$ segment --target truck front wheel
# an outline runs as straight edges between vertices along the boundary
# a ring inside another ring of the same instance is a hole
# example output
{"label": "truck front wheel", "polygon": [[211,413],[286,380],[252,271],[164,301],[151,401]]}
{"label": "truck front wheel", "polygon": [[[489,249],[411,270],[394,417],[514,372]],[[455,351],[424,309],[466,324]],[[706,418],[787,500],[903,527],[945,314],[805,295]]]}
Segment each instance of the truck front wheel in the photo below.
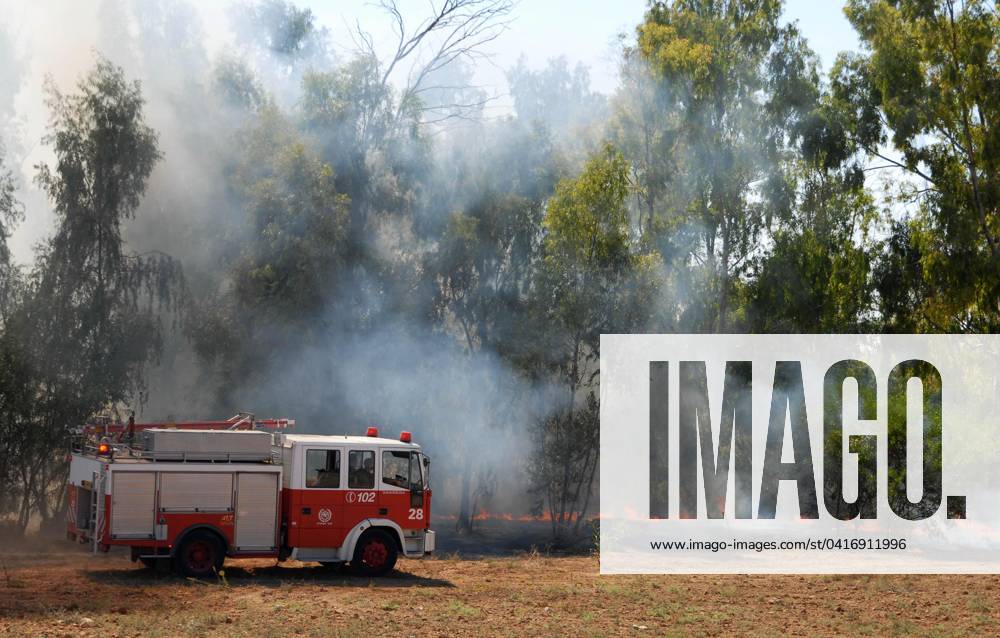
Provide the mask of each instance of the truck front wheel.
{"label": "truck front wheel", "polygon": [[376,529],[366,532],[356,545],[351,566],[359,574],[365,576],[381,576],[390,571],[396,563],[398,552],[395,541],[384,531]]}
{"label": "truck front wheel", "polygon": [[209,577],[221,570],[225,556],[223,546],[217,535],[206,530],[197,530],[187,535],[177,549],[174,558],[175,569],[182,575],[197,578]]}

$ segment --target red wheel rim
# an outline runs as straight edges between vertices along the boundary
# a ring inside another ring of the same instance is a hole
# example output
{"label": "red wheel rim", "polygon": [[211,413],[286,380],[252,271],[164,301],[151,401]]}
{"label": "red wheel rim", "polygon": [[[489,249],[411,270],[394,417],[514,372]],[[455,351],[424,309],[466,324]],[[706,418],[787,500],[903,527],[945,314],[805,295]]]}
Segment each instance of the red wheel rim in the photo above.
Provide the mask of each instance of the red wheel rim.
{"label": "red wheel rim", "polygon": [[386,562],[389,554],[388,549],[382,541],[378,540],[371,540],[365,546],[362,555],[363,562],[370,567],[376,569],[382,567]]}
{"label": "red wheel rim", "polygon": [[206,541],[197,540],[187,545],[185,560],[188,568],[194,571],[209,571],[214,565],[214,553],[211,544]]}

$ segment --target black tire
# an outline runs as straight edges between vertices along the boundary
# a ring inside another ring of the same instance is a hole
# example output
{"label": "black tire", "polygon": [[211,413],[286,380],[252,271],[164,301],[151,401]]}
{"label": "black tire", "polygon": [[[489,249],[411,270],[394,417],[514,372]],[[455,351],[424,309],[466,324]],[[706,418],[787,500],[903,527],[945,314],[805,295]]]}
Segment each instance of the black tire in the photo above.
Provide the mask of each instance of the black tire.
{"label": "black tire", "polygon": [[225,556],[223,543],[216,534],[206,530],[197,530],[187,535],[177,548],[174,555],[174,566],[177,572],[185,576],[196,578],[205,578],[214,576],[221,570]]}
{"label": "black tire", "polygon": [[351,565],[352,569],[360,575],[371,577],[384,575],[393,569],[399,556],[395,540],[385,531],[374,529],[365,533],[356,545]]}

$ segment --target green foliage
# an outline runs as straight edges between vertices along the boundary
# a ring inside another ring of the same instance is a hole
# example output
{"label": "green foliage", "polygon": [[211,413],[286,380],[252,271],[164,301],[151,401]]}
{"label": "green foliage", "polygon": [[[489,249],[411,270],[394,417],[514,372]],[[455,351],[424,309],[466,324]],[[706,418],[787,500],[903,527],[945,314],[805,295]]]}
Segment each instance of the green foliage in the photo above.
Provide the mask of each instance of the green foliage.
{"label": "green foliage", "polygon": [[[892,226],[896,234],[886,242],[890,258],[880,265],[879,292],[886,304],[889,330],[994,332],[1000,324],[1000,131],[997,125],[1000,114],[998,51],[1000,47],[1000,18],[993,3],[977,0],[962,3],[917,1],[851,0],[846,11],[867,50],[861,55],[841,56],[834,74],[834,93],[850,110],[854,122],[850,129],[858,145],[915,178],[896,195],[900,203],[915,202],[918,209],[910,219]],[[903,156],[896,160],[881,149],[889,141]],[[911,312],[897,312],[909,304]]]}
{"label": "green foliage", "polygon": [[[416,209],[426,182],[429,160],[418,122],[417,104],[394,89],[385,76],[381,63],[373,55],[361,53],[346,64],[333,70],[309,72],[304,77],[300,102],[300,125],[303,138],[316,149],[320,158],[333,168],[335,189],[350,198],[346,245],[349,260],[356,270],[353,276],[363,275],[366,279],[364,297],[384,299],[387,304],[405,303],[409,287],[419,285],[408,278],[412,263],[388,263],[377,254],[383,249],[376,244],[380,233],[387,230],[409,232],[406,226],[415,224]],[[352,320],[361,328],[373,320],[361,298],[361,289],[355,289],[358,295],[344,307],[356,313]],[[410,252],[405,246],[399,252]]]}
{"label": "green foliage", "polygon": [[213,74],[214,93],[221,97],[223,104],[247,111],[256,111],[263,107],[267,102],[265,91],[256,77],[246,64],[234,57],[226,56],[219,60],[215,67]]}
{"label": "green foliage", "polygon": [[[731,297],[760,249],[759,240],[771,216],[782,209],[784,188],[774,187],[784,180],[786,158],[795,127],[812,109],[819,92],[815,60],[793,25],[780,26],[781,3],[777,0],[754,3],[694,0],[653,4],[639,28],[635,55],[645,61],[662,87],[656,98],[668,114],[661,117],[660,135],[644,134],[645,141],[656,144],[656,153],[671,156],[671,160],[651,159],[648,149],[640,161],[642,166],[640,192],[645,196],[648,218],[645,227],[651,241],[668,257],[680,252],[682,266],[694,259],[700,266],[679,277],[681,287],[697,290],[680,308],[680,322],[688,329],[726,331],[741,314],[732,308]],[[669,184],[651,182],[668,178]]]}
{"label": "green foliage", "polygon": [[143,121],[143,100],[138,83],[128,82],[120,69],[103,59],[79,83],[75,94],[63,95],[50,85],[47,98],[53,116],[46,140],[53,148],[55,167],[39,166],[37,182],[51,198],[58,222],[54,235],[40,248],[29,280],[18,280],[7,300],[14,304],[5,317],[0,348],[2,393],[0,447],[12,466],[11,494],[19,498],[14,525],[22,531],[35,511],[49,521],[52,494],[60,494],[66,468],[62,458],[70,428],[102,413],[143,399],[146,365],[157,358],[162,345],[159,310],[175,310],[183,301],[183,281],[178,263],[163,254],[135,255],[126,251],[122,234],[122,222],[134,216],[149,177],[159,157],[156,135]]}
{"label": "green foliage", "polygon": [[15,184],[12,174],[4,167],[3,147],[0,143],[0,269],[5,268],[9,260],[9,253],[7,242],[13,226],[23,218],[23,207],[15,196]]}
{"label": "green foliage", "polygon": [[441,322],[453,318],[461,327],[466,348],[470,351],[501,348],[519,314],[523,314],[524,293],[535,262],[538,248],[536,239],[541,207],[539,203],[513,194],[500,195],[487,192],[466,212],[457,212],[452,215],[442,237],[441,245],[433,265],[438,274],[436,314]]}
{"label": "green foliage", "polygon": [[750,327],[753,331],[824,333],[869,331],[878,327],[872,272],[875,260],[872,254],[871,230],[879,217],[870,193],[865,189],[863,175],[855,162],[860,160],[850,150],[825,100],[819,103],[813,114],[804,119],[798,130],[801,158],[794,164],[790,163],[785,178],[774,186],[781,191],[771,195],[771,202],[781,202],[773,208],[769,250],[755,261],[751,276],[742,289],[747,304],[746,315]]}
{"label": "green foliage", "polygon": [[396,106],[392,88],[380,81],[378,60],[368,56],[359,56],[345,66],[329,72],[310,72],[305,75],[302,87],[302,111],[306,130],[315,133],[328,160],[342,160],[346,166],[352,158],[350,154],[364,155],[371,147],[380,147],[385,138],[395,133]]}
{"label": "green foliage", "polygon": [[231,174],[232,185],[245,214],[240,226],[247,240],[241,241],[218,294],[204,301],[192,314],[188,329],[202,358],[220,365],[222,401],[237,377],[251,379],[290,347],[297,347],[323,337],[319,328],[338,291],[331,285],[344,265],[349,198],[336,190],[333,170],[304,142],[289,120],[271,105],[256,115],[237,140],[241,158]]}
{"label": "green foliage", "polygon": [[[490,140],[493,151],[487,162],[480,157],[467,157],[469,172],[458,179],[452,192],[440,197],[459,206],[440,229],[437,250],[426,260],[433,298],[431,312],[436,326],[455,335],[473,364],[497,355],[529,368],[526,332],[530,331],[529,291],[539,264],[541,245],[539,230],[544,212],[544,200],[553,185],[552,165],[556,162],[550,138],[539,130],[518,128],[513,134]],[[479,381],[481,394],[491,400],[489,414],[485,416],[491,427],[501,427],[510,403],[498,379],[484,378]],[[473,522],[473,482],[487,478],[483,468],[476,474],[467,462],[463,477],[457,526],[470,529]],[[477,443],[470,432],[459,430],[453,434],[457,446],[468,447],[470,458]],[[504,126],[498,133],[508,132]]]}
{"label": "green foliage", "polygon": [[51,199],[58,218],[58,229],[38,254],[31,314],[40,364],[52,378],[75,389],[78,413],[64,423],[80,423],[101,408],[126,400],[142,390],[142,369],[160,348],[159,321],[151,304],[142,305],[143,298],[173,307],[182,301],[177,292],[181,278],[178,264],[163,255],[132,255],[125,251],[121,224],[134,215],[154,165],[160,158],[155,133],[143,122],[143,101],[138,82],[127,82],[121,69],[103,59],[78,85],[78,94],[64,95],[50,85],[49,98],[52,120],[46,141],[52,145],[56,160],[55,169],[40,164],[37,181]]}
{"label": "green foliage", "polygon": [[292,322],[298,317],[313,317],[329,303],[332,292],[327,285],[329,278],[342,264],[348,197],[335,191],[332,167],[323,162],[305,145],[279,113],[269,109],[263,113],[258,124],[243,138],[244,159],[233,177],[245,204],[251,235],[256,240],[246,245],[235,279],[235,294],[256,317],[275,317]]}
{"label": "green foliage", "polygon": [[554,533],[558,536],[571,529],[577,531],[589,507],[593,477],[596,469],[599,425],[596,392],[596,367],[601,333],[633,332],[649,324],[657,292],[658,256],[640,253],[631,238],[626,200],[629,194],[628,165],[619,151],[607,144],[601,152],[590,158],[579,176],[559,182],[548,204],[543,224],[545,232],[542,262],[533,287],[533,302],[538,336],[534,347],[540,351],[542,365],[547,366],[566,393],[536,432],[531,470],[539,505],[546,505],[553,518]]}
{"label": "green foliage", "polygon": [[[548,325],[553,326],[555,334],[566,335],[575,350],[584,347],[596,352],[601,332],[626,332],[643,325],[642,305],[653,293],[644,285],[652,282],[647,277],[656,271],[656,255],[638,253],[631,239],[626,201],[629,191],[628,166],[620,152],[607,144],[600,153],[590,159],[579,177],[560,182],[548,204],[543,224],[546,233],[543,249],[543,260],[536,285],[536,295],[542,302],[540,307]],[[577,364],[570,360],[569,367]]]}
{"label": "green foliage", "polygon": [[601,154],[589,161],[580,177],[574,180],[566,180],[557,185],[555,193],[549,204],[544,223],[548,232],[546,244],[546,263],[554,269],[575,268],[587,269],[616,268],[626,263],[628,254],[628,219],[625,202],[628,191],[627,165],[622,155],[607,145]]}
{"label": "green foliage", "polygon": [[301,9],[291,3],[280,0],[260,0],[251,4],[234,8],[237,25],[261,56],[273,55],[282,58],[306,58],[323,49],[323,32],[315,25],[315,17],[310,9]]}

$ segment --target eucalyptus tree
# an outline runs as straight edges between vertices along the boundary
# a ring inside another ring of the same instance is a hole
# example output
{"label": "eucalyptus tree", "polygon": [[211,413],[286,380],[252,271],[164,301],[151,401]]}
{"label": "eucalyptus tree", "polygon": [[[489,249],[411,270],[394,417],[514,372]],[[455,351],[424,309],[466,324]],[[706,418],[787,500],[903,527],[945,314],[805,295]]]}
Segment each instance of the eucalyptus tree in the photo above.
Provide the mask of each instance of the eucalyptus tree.
{"label": "eucalyptus tree", "polygon": [[864,45],[861,53],[840,56],[834,74],[834,93],[853,115],[851,131],[855,143],[870,153],[873,169],[894,170],[906,177],[895,194],[895,211],[908,208],[913,213],[902,220],[897,213],[891,221],[892,234],[885,243],[887,258],[878,265],[878,286],[888,330],[995,332],[1000,324],[1000,123],[1000,20],[996,3],[986,1],[850,0],[845,11]]}
{"label": "eucalyptus tree", "polygon": [[292,352],[326,342],[327,315],[339,290],[334,285],[341,270],[345,268],[348,197],[337,190],[334,170],[304,141],[291,120],[270,103],[254,114],[235,140],[240,156],[228,176],[233,193],[242,214],[231,250],[232,258],[211,294],[192,308],[187,329],[203,362],[217,374],[219,406],[227,410],[244,409],[236,401],[250,388],[258,387]]}
{"label": "eucalyptus tree", "polygon": [[879,328],[872,275],[878,246],[874,236],[880,216],[873,195],[866,186],[867,154],[851,139],[852,113],[819,81],[816,58],[804,48],[796,55],[786,55],[777,59],[802,66],[798,72],[771,67],[772,82],[786,82],[797,77],[801,90],[781,91],[799,102],[798,115],[784,126],[789,147],[782,160],[783,170],[768,181],[766,215],[768,247],[754,259],[747,281],[741,287],[749,328],[762,332],[861,332]]}
{"label": "eucalyptus tree", "polygon": [[464,84],[469,79],[454,71],[457,67],[483,58],[483,47],[497,38],[507,27],[514,4],[509,0],[447,0],[429,5],[427,14],[413,15],[403,10],[395,0],[382,0],[378,4],[394,31],[385,55],[372,35],[360,26],[355,30],[353,58],[331,69],[316,69],[304,77],[299,113],[304,130],[336,173],[336,188],[350,197],[347,249],[351,269],[343,277],[353,283],[353,294],[344,302],[357,310],[352,321],[361,331],[372,326],[371,304],[394,303],[397,268],[379,257],[385,254],[374,241],[385,228],[402,228],[413,223],[418,207],[429,195],[423,190],[432,164],[429,136],[453,122],[479,118],[490,98]]}
{"label": "eucalyptus tree", "polygon": [[660,196],[660,201],[647,203],[653,212],[647,227],[683,240],[672,249],[685,251],[692,272],[686,284],[690,292],[681,311],[686,329],[724,332],[741,324],[739,308],[733,308],[733,295],[761,248],[761,237],[766,228],[772,183],[783,180],[784,160],[788,149],[789,127],[810,109],[817,79],[804,58],[808,53],[794,24],[781,25],[781,0],[763,0],[752,4],[736,0],[678,0],[653,3],[638,30],[637,46],[628,54],[641,57],[663,89],[658,96],[663,110],[663,133],[642,139],[658,141],[674,160],[661,167],[649,162],[643,172],[648,180],[669,179],[669,183],[640,184],[641,193]]}
{"label": "eucalyptus tree", "polygon": [[[492,125],[475,124],[465,131],[466,135],[449,141],[462,156],[451,159],[464,169],[454,184],[441,184],[447,195],[440,204],[452,211],[437,231],[436,249],[425,259],[433,324],[456,338],[469,360],[470,371],[496,371],[486,363],[496,357],[520,372],[529,317],[529,296],[533,277],[539,266],[541,243],[540,229],[546,202],[556,182],[557,152],[546,129],[511,120]],[[475,494],[496,469],[476,463],[474,432],[481,428],[456,428],[455,443],[464,458],[459,499],[458,528],[467,529],[474,523]],[[488,409],[479,411],[487,426],[497,430],[512,430],[502,425],[513,418],[512,392],[502,375],[484,374],[477,381]],[[436,178],[447,183],[453,168],[450,161]]]}
{"label": "eucalyptus tree", "polygon": [[160,157],[156,133],[145,124],[140,83],[127,81],[121,69],[101,58],[94,68],[78,82],[75,93],[63,94],[51,82],[47,86],[47,103],[52,114],[45,142],[51,146],[56,163],[38,165],[37,183],[49,196],[58,221],[53,235],[39,248],[22,311],[12,321],[20,324],[29,363],[37,381],[32,390],[33,408],[30,420],[22,425],[28,435],[18,460],[22,466],[19,478],[25,497],[19,522],[22,529],[34,509],[46,520],[53,515],[52,498],[61,493],[65,468],[61,455],[70,429],[99,414],[136,407],[144,399],[146,366],[157,359],[162,343],[161,309],[178,309],[184,300],[181,265],[164,253],[136,254],[127,251],[121,225],[136,214],[151,171]]}
{"label": "eucalyptus tree", "polygon": [[0,147],[0,481],[10,487],[0,495],[0,517],[20,513],[23,489],[17,477],[21,468],[17,458],[23,446],[25,415],[31,411],[33,377],[25,360],[23,344],[26,336],[19,330],[16,322],[12,323],[23,302],[24,281],[19,269],[11,263],[7,242],[13,227],[23,216],[23,207],[16,197],[15,183],[12,174],[5,168]]}
{"label": "eucalyptus tree", "polygon": [[643,253],[631,235],[627,202],[629,191],[629,167],[621,153],[608,144],[589,159],[580,175],[560,181],[547,205],[543,225],[542,257],[532,287],[535,338],[530,342],[540,368],[546,370],[561,396],[553,397],[554,408],[538,426],[530,471],[539,509],[549,510],[554,534],[559,537],[578,530],[591,505],[598,458],[597,363],[601,334],[640,331],[651,323],[661,264],[656,253]]}

